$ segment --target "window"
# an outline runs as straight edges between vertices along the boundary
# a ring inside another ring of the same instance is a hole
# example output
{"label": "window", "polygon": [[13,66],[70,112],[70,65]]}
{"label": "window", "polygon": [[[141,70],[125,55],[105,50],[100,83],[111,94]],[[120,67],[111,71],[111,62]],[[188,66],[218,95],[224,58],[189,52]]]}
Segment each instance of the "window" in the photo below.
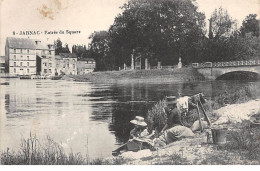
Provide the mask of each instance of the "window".
{"label": "window", "polygon": [[27,54],[29,54],[29,50],[27,50]]}
{"label": "window", "polygon": [[47,66],[47,63],[44,63],[44,66]]}
{"label": "window", "polygon": [[52,71],[53,70],[49,69],[49,73],[52,73]]}
{"label": "window", "polygon": [[75,64],[73,64],[73,68],[75,69]]}
{"label": "window", "polygon": [[14,53],[16,53],[16,49],[14,49]]}
{"label": "window", "polygon": [[16,73],[16,68],[14,68],[14,73]]}
{"label": "window", "polygon": [[47,73],[47,69],[44,69],[44,73]]}
{"label": "window", "polygon": [[14,62],[14,66],[16,66],[16,62]]}
{"label": "window", "polygon": [[29,60],[29,56],[27,56],[27,60]]}
{"label": "window", "polygon": [[14,60],[16,60],[16,55],[14,55]]}
{"label": "window", "polygon": [[27,73],[29,73],[29,69],[27,69]]}
{"label": "window", "polygon": [[21,60],[23,60],[23,56],[21,54]]}
{"label": "window", "polygon": [[49,51],[49,55],[51,55],[51,51]]}
{"label": "window", "polygon": [[20,66],[23,66],[23,62],[20,62]]}
{"label": "window", "polygon": [[29,62],[27,62],[27,66],[29,66]]}
{"label": "window", "polygon": [[52,67],[52,63],[49,63],[49,67]]}

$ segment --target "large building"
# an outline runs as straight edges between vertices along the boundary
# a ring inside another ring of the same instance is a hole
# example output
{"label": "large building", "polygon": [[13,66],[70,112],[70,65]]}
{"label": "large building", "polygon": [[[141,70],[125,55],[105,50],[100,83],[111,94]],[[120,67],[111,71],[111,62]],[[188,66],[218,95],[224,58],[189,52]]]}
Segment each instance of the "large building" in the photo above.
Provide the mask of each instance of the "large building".
{"label": "large building", "polygon": [[54,45],[41,42],[40,40],[36,40],[24,38],[18,38],[8,37],[6,41],[5,52],[5,71],[11,75],[46,75],[54,75],[55,59]]}
{"label": "large building", "polygon": [[59,75],[77,75],[77,58],[76,54],[72,53],[60,53],[60,54],[55,56],[55,60],[56,64],[55,69],[55,73]]}
{"label": "large building", "polygon": [[5,52],[5,57],[6,55],[5,62],[5,67],[6,73],[9,73],[9,75],[32,75],[36,74],[36,48],[35,44],[32,40],[24,38],[16,38],[8,37],[6,41]]}
{"label": "large building", "polygon": [[78,75],[82,75],[90,72],[93,72],[96,67],[96,63],[94,59],[92,58],[81,58],[83,59],[79,59],[77,62],[77,73]]}

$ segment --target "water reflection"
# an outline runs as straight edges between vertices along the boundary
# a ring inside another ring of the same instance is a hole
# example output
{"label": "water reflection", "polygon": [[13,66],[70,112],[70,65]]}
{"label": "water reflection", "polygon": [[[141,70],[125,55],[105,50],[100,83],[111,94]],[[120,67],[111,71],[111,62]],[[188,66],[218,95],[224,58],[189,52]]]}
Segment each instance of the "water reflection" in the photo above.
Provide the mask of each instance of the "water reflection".
{"label": "water reflection", "polygon": [[21,136],[28,137],[30,132],[36,133],[38,138],[43,138],[47,135],[51,136],[56,141],[61,143],[64,148],[68,151],[87,153],[93,158],[101,156],[110,156],[112,150],[121,144],[127,141],[131,127],[129,121],[133,119],[136,115],[145,116],[148,110],[159,100],[168,95],[176,95],[180,93],[183,95],[191,95],[202,92],[206,95],[206,98],[210,98],[221,92],[250,84],[255,84],[260,83],[222,81],[183,83],[150,83],[132,82],[128,84],[99,84],[83,83],[67,81],[40,80],[1,79],[0,81],[8,84],[0,84],[1,94],[1,150],[7,147],[15,148],[19,147]]}

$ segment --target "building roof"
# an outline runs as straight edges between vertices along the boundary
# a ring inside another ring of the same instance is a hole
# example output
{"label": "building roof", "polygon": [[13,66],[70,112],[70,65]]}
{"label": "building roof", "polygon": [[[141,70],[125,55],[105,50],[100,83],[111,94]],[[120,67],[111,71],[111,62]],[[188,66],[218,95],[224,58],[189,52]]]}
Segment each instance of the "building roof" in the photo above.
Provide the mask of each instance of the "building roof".
{"label": "building roof", "polygon": [[10,48],[25,49],[35,49],[36,47],[34,43],[31,39],[25,38],[21,38],[7,37],[7,42]]}
{"label": "building roof", "polygon": [[40,40],[35,39],[31,41],[34,41],[36,48],[36,49],[41,50],[54,50],[54,45],[46,42],[44,42]]}
{"label": "building roof", "polygon": [[[77,58],[76,54],[74,53],[59,53],[59,56],[62,58]],[[57,56],[57,55],[56,54],[56,56]]]}
{"label": "building roof", "polygon": [[[25,49],[31,49],[48,50],[54,50],[54,45],[49,43],[44,42],[40,40],[35,39],[21,38],[7,37],[7,43],[8,43],[10,48]],[[53,46],[50,46],[51,45]]]}
{"label": "building roof", "polygon": [[77,61],[90,61],[94,62],[96,61],[92,58],[82,58]]}

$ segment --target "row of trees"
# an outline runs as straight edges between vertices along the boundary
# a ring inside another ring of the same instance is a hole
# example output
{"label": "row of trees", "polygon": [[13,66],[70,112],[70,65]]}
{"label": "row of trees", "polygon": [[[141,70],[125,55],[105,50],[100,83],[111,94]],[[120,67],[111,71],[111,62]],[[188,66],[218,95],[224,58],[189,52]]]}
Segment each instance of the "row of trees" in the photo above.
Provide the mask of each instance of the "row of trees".
{"label": "row of trees", "polygon": [[[151,65],[156,65],[157,61],[161,61],[163,65],[173,65],[178,63],[178,58],[181,57],[184,64],[189,64],[193,62],[218,61],[226,61],[246,59],[256,57],[260,55],[260,47],[259,30],[257,15],[251,14],[246,17],[240,29],[237,28],[237,21],[232,19],[226,10],[221,7],[213,12],[211,16],[209,30],[206,29],[205,14],[198,11],[196,0],[130,0],[122,6],[122,13],[117,16],[108,31],[101,31],[92,33],[89,38],[91,41],[87,50],[85,46],[73,46],[73,52],[82,57],[86,57],[90,56],[96,59],[97,65],[97,70],[112,70],[122,68],[124,63],[130,66],[132,53],[135,57],[140,56],[144,58],[148,58]],[[247,35],[251,32],[251,36]]]}
{"label": "row of trees", "polygon": [[62,45],[62,41],[58,38],[58,39],[54,41],[55,53],[55,55],[59,55],[59,53],[70,53],[70,51],[68,45],[69,44],[65,44],[65,46]]}

